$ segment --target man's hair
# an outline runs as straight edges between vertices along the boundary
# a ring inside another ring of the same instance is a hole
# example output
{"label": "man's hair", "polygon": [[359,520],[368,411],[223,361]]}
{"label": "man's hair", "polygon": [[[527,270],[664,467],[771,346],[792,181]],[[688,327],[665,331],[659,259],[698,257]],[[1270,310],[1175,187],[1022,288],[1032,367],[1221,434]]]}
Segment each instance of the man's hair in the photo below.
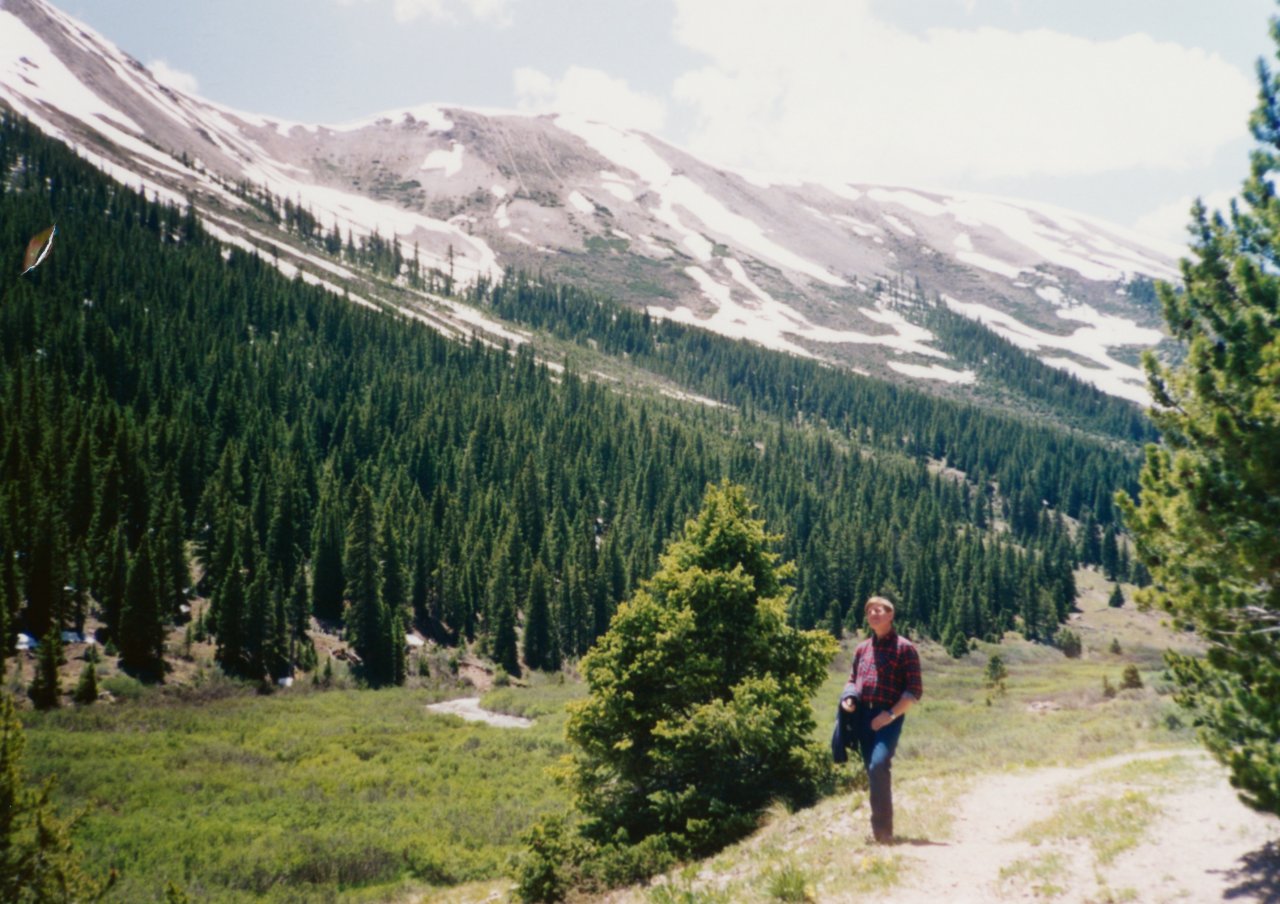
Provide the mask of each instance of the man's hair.
{"label": "man's hair", "polygon": [[885,607],[891,612],[897,613],[893,602],[885,597],[876,595],[868,598],[864,606],[864,611],[870,606],[874,604],[878,604]]}

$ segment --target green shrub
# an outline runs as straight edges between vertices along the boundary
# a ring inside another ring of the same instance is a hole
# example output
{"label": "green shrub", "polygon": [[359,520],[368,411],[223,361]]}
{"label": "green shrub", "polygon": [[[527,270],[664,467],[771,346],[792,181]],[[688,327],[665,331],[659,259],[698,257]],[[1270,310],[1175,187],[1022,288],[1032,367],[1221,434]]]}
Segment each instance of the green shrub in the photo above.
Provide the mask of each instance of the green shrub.
{"label": "green shrub", "polygon": [[141,697],[145,692],[145,686],[138,680],[128,675],[118,674],[108,677],[100,682],[102,688],[116,698],[123,700],[135,700]]}
{"label": "green shrub", "polygon": [[562,902],[571,889],[579,884],[578,869],[584,854],[584,847],[563,816],[548,816],[536,824],[522,837],[523,850],[515,864],[516,894],[522,902]]}
{"label": "green shrub", "polygon": [[1008,671],[1002,657],[998,654],[992,654],[987,664],[984,675],[987,686],[991,688],[996,688],[1003,692],[1005,688],[1005,682],[1008,677]]}
{"label": "green shrub", "polygon": [[1067,658],[1078,658],[1082,655],[1083,649],[1080,637],[1073,631],[1067,628],[1062,628],[1055,636],[1054,643]]}

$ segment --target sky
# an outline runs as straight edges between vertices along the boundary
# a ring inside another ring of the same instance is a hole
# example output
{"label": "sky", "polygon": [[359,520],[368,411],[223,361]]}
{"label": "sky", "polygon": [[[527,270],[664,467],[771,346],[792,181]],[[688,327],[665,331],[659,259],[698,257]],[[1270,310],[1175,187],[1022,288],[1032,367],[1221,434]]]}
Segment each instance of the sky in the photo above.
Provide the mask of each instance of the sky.
{"label": "sky", "polygon": [[55,6],[87,23],[174,86],[231,107],[300,122],[336,124],[433,102],[492,111],[571,113],[645,131],[710,162],[760,175],[985,193],[1054,205],[1135,229],[1176,249],[1185,245],[1189,206],[1199,196],[1212,208],[1224,208],[1246,175],[1252,141],[1246,124],[1257,97],[1256,60],[1275,61],[1268,22],[1280,9],[1272,0],[601,0],[54,0]]}

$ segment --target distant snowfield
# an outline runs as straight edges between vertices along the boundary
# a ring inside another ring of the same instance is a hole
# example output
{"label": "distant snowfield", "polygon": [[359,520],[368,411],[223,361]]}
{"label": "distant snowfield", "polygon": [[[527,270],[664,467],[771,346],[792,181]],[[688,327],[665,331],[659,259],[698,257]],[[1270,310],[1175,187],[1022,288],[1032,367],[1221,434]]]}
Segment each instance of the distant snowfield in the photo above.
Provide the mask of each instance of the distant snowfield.
{"label": "distant snowfield", "polygon": [[1048,356],[1041,358],[1048,364],[1066,371],[1108,393],[1148,407],[1151,403],[1145,375],[1139,368],[1114,360],[1108,352],[1109,348],[1125,346],[1152,347],[1164,338],[1160,331],[1142,327],[1126,319],[1102,314],[1089,306],[1083,305],[1057,310],[1058,317],[1088,324],[1065,336],[1049,334],[1021,323],[1009,315],[979,303],[966,303],[943,294],[943,300],[951,310],[984,324],[1019,347],[1031,351],[1058,349],[1096,363],[1096,367],[1086,365],[1074,358]]}
{"label": "distant snowfield", "polygon": [[[765,236],[759,224],[732,212],[703,188],[685,176],[676,174],[670,165],[648,145],[641,135],[573,117],[561,116],[554,121],[559,128],[576,135],[604,157],[635,173],[650,190],[660,195],[662,202],[652,213],[677,231],[705,239],[694,228],[684,224],[676,208],[683,208],[699,220],[707,228],[723,235],[765,260],[832,286],[847,286],[846,282],[820,266],[787,249]],[[704,263],[711,256],[698,257]]]}

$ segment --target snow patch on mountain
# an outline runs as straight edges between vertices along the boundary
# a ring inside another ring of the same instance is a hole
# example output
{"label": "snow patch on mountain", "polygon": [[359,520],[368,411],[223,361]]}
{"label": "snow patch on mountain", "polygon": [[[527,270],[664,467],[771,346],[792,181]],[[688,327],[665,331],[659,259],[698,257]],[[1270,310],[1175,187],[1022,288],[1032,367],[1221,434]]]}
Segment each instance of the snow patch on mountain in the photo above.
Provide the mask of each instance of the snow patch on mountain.
{"label": "snow patch on mountain", "polygon": [[421,165],[421,169],[430,171],[435,170],[442,170],[445,177],[450,178],[462,170],[464,146],[454,140],[451,144],[449,149],[436,149],[429,153]]}
{"label": "snow patch on mountain", "polygon": [[686,176],[678,174],[646,141],[639,133],[627,132],[606,125],[568,116],[559,116],[555,121],[558,127],[579,137],[601,155],[636,174],[645,185],[663,200],[652,214],[686,237],[700,235],[697,229],[684,223],[679,211],[683,210],[700,221],[704,228],[725,238],[765,260],[832,286],[847,286],[846,282],[820,266],[785,248],[765,235],[760,225],[731,211],[718,199]]}
{"label": "snow patch on mountain", "polygon": [[891,360],[886,365],[898,373],[918,379],[936,380],[942,382],[965,385],[970,385],[976,383],[976,374],[971,370],[959,371],[936,364],[925,366]]}
{"label": "snow patch on mountain", "polygon": [[1058,350],[1070,353],[1072,357],[1053,355],[1041,356],[1045,363],[1066,371],[1110,394],[1128,399],[1144,406],[1151,405],[1145,374],[1137,367],[1118,361],[1109,354],[1109,348],[1129,346],[1150,347],[1160,342],[1164,335],[1157,330],[1142,327],[1127,319],[1101,313],[1086,304],[1056,310],[1059,317],[1088,324],[1065,335],[1051,334],[1024,324],[1007,314],[980,303],[964,302],[943,294],[943,300],[951,310],[984,324],[1019,347],[1031,351]]}

